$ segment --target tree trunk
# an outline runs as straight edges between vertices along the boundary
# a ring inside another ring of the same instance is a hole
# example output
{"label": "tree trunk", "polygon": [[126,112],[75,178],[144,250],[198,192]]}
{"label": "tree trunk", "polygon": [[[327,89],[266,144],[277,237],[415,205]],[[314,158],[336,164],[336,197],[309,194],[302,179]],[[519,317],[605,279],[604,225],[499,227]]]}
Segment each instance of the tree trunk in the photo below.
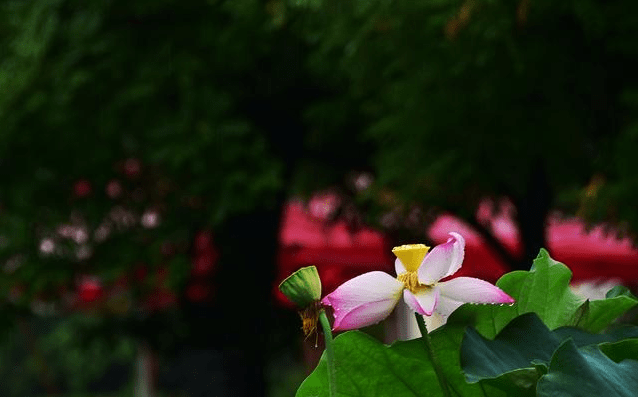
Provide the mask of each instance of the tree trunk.
{"label": "tree trunk", "polygon": [[156,382],[155,373],[155,364],[152,350],[145,342],[138,342],[135,369],[135,396],[142,397],[155,397],[155,380]]}
{"label": "tree trunk", "polygon": [[533,261],[537,256],[541,248],[548,248],[546,234],[546,222],[551,203],[552,195],[545,168],[541,161],[537,161],[534,168],[531,170],[528,184],[526,194],[513,200],[517,210],[517,218],[521,241],[523,248],[523,256],[520,261],[514,262],[512,270],[528,270],[531,266]]}
{"label": "tree trunk", "polygon": [[224,393],[216,394],[236,397],[249,396],[257,397],[266,395],[266,384],[264,376],[270,331],[273,325],[270,321],[272,310],[272,286],[274,281],[280,219],[280,211],[283,206],[283,198],[276,209],[257,211],[247,215],[235,217],[220,228],[224,233],[216,238],[220,251],[220,272],[217,277],[217,332],[214,333],[223,356],[225,387]]}

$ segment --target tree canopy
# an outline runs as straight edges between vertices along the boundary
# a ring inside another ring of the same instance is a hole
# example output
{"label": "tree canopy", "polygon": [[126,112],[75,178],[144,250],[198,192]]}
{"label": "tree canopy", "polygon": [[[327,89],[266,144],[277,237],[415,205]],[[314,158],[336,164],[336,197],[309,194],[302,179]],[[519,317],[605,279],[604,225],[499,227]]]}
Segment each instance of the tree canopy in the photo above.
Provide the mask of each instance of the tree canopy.
{"label": "tree canopy", "polygon": [[[392,210],[376,204],[391,191],[392,207],[449,210],[471,221],[478,202],[486,197],[508,197],[515,205],[525,241],[536,250],[544,220],[550,207],[584,215],[593,221],[613,221],[632,234],[638,224],[632,205],[637,187],[633,177],[636,166],[632,150],[636,134],[636,63],[634,6],[626,2],[603,4],[593,1],[567,3],[483,1],[275,1],[127,2],[112,1],[89,4],[67,0],[4,2],[3,7],[0,111],[2,143],[0,147],[3,256],[26,263],[14,274],[44,279],[52,268],[69,278],[68,266],[45,266],[39,243],[63,223],[78,222],[94,233],[103,223],[114,206],[126,207],[138,216],[153,208],[163,220],[154,235],[187,241],[193,225],[221,226],[230,217],[263,208],[278,208],[285,193],[346,183],[352,172],[367,171],[375,178],[372,189],[356,199],[371,214]],[[128,237],[116,249],[101,250],[112,241],[92,246],[91,266],[105,270],[126,262],[128,249],[144,255]],[[105,189],[116,180],[126,192],[114,200]]]}
{"label": "tree canopy", "polygon": [[636,126],[636,78],[633,73],[638,61],[638,53],[630,38],[636,37],[635,6],[624,2],[602,3],[595,1],[561,3],[523,0],[515,2],[499,1],[347,1],[304,2],[307,15],[300,28],[313,45],[308,66],[318,75],[346,88],[336,97],[312,108],[308,115],[313,125],[326,125],[321,134],[349,130],[352,118],[362,119],[358,133],[375,148],[371,158],[378,189],[392,189],[408,212],[411,204],[424,209],[436,208],[453,212],[480,229],[474,217],[478,203],[487,197],[510,199],[517,210],[517,220],[527,249],[523,263],[529,264],[544,243],[544,221],[550,208],[584,216],[591,222],[608,221],[634,236],[638,224],[632,204],[637,193],[632,171],[636,165],[632,150]]}

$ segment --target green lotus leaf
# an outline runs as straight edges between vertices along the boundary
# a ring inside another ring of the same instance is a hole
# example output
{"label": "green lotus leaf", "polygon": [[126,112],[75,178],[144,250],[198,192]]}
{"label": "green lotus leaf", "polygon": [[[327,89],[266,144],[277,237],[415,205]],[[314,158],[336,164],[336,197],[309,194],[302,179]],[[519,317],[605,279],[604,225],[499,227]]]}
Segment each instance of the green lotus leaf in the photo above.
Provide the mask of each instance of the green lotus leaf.
{"label": "green lotus leaf", "polygon": [[467,327],[461,347],[461,366],[468,382],[474,383],[483,381],[511,394],[534,395],[537,381],[545,374],[556,349],[566,340],[570,339],[579,347],[595,345],[605,343],[610,345],[609,350],[620,349],[609,343],[630,338],[638,338],[638,327],[623,327],[606,334],[592,334],[574,327],[563,327],[551,332],[535,313],[526,313],[513,320],[492,340],[486,339],[473,329]]}
{"label": "green lotus leaf", "polygon": [[[337,382],[337,392],[339,396],[381,397],[390,396],[442,396],[435,373],[421,340],[400,341],[388,346],[359,331],[350,331],[337,336],[334,341]],[[444,372],[453,391],[466,397],[483,396],[480,385],[466,383],[461,372],[458,353],[464,330],[458,327],[444,327],[431,333],[432,342]],[[328,388],[326,356],[324,352],[317,367],[302,384],[297,392],[296,397],[328,397]],[[488,387],[490,396],[505,396],[499,390]]]}
{"label": "green lotus leaf", "polygon": [[629,359],[617,363],[608,357],[596,346],[590,346],[578,349],[573,340],[567,339],[556,351],[551,360],[548,373],[539,380],[537,387],[537,396],[542,397],[568,396],[575,397],[607,396],[628,397],[634,397],[638,388],[638,361]]}
{"label": "green lotus leaf", "polygon": [[551,329],[572,325],[591,332],[598,332],[610,325],[613,321],[638,303],[637,299],[630,294],[621,292],[609,295],[605,300],[588,301],[573,293],[569,287],[572,273],[565,265],[552,259],[543,248],[529,271],[516,271],[506,274],[499,279],[496,285],[513,297],[517,302],[511,306],[466,304],[454,312],[447,323],[462,325],[473,325],[481,335],[492,339],[513,319],[523,314],[533,312]]}

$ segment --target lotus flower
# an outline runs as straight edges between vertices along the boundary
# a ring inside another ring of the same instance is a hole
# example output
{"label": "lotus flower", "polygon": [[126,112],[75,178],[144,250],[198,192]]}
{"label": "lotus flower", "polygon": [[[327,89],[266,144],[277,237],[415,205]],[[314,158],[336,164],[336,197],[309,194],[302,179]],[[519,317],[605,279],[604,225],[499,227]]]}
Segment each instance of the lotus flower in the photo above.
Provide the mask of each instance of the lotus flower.
{"label": "lotus flower", "polygon": [[354,329],[371,325],[385,319],[392,311],[399,301],[402,295],[408,306],[417,313],[430,317],[435,311],[445,318],[465,302],[511,304],[515,301],[499,288],[483,280],[467,277],[459,277],[442,282],[440,280],[452,275],[460,269],[464,256],[465,243],[463,237],[456,233],[451,233],[446,243],[436,246],[428,254],[428,247],[422,244],[405,245],[393,248],[393,252],[397,257],[395,262],[396,278],[386,273],[379,271],[367,272],[344,283],[322,300],[322,304],[333,307],[335,319],[333,329],[339,331]]}

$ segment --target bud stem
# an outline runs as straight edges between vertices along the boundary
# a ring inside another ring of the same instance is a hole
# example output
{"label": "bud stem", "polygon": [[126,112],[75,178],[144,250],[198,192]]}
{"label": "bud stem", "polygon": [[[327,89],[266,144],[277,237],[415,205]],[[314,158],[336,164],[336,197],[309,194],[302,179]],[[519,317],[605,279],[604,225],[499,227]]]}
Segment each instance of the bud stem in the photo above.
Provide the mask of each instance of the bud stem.
{"label": "bud stem", "polygon": [[334,354],[333,341],[330,323],[325,313],[325,310],[321,309],[319,313],[319,319],[323,330],[326,350],[327,358],[328,373],[329,393],[329,397],[337,397],[336,386],[336,374]]}
{"label": "bud stem", "polygon": [[439,362],[435,354],[426,326],[423,316],[415,312],[415,315],[419,329],[421,333],[421,339],[423,342],[429,358],[433,366],[440,386],[444,396],[447,397],[451,397],[451,394],[443,372]]}

